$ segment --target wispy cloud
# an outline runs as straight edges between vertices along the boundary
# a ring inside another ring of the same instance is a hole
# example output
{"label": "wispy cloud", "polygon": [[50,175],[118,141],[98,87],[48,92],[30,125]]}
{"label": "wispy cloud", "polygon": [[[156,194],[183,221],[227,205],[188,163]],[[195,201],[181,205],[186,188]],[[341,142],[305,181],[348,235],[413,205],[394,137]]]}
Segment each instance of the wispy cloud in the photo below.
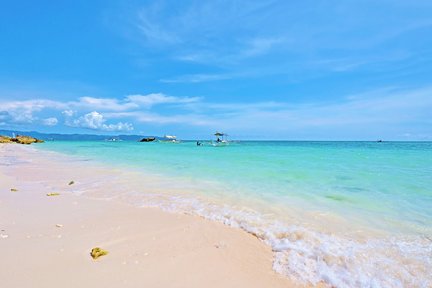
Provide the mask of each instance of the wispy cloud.
{"label": "wispy cloud", "polygon": [[247,71],[243,69],[232,69],[248,58],[255,57],[267,54],[276,46],[283,43],[284,39],[277,34],[272,33],[263,28],[259,28],[263,9],[270,7],[274,1],[212,1],[208,2],[196,1],[189,1],[178,4],[167,3],[162,1],[140,8],[136,16],[136,27],[146,46],[155,46],[164,51],[166,57],[174,61],[189,62],[228,69],[229,73],[219,74],[204,73],[186,74],[178,73],[160,80],[161,82],[170,83],[188,82],[193,83],[222,80],[235,78]]}
{"label": "wispy cloud", "polygon": [[44,124],[42,125],[50,126],[54,126],[58,124],[58,119],[54,117],[50,117],[50,118],[43,119],[42,123]]}
{"label": "wispy cloud", "polygon": [[69,102],[67,106],[74,108],[87,108],[91,107],[93,109],[99,109],[108,110],[121,111],[136,108],[139,106],[134,103],[129,101],[119,101],[118,99],[110,98],[105,98],[85,97],[81,97],[75,102]]}
{"label": "wispy cloud", "polygon": [[160,2],[157,2],[150,6],[145,9],[141,9],[138,13],[138,21],[137,26],[148,42],[153,45],[162,44],[172,44],[180,42],[179,37],[174,33],[169,31],[162,26],[165,19],[157,16],[155,17],[152,16],[157,15],[162,11],[162,6]]}
{"label": "wispy cloud", "polygon": [[246,57],[250,57],[259,55],[264,54],[268,52],[275,46],[279,44],[284,42],[284,39],[280,37],[274,38],[266,38],[258,37],[248,41],[249,46],[245,50],[241,52],[241,56]]}
{"label": "wispy cloud", "polygon": [[139,106],[149,108],[156,105],[163,104],[174,104],[191,103],[200,101],[201,97],[182,97],[168,96],[164,94],[160,93],[153,93],[145,95],[137,94],[128,96],[124,99],[130,103]]}
{"label": "wispy cloud", "polygon": [[229,73],[225,74],[198,74],[182,75],[177,77],[165,79],[161,79],[160,82],[167,83],[197,83],[213,81],[230,79],[238,77],[239,75],[232,73]]}
{"label": "wispy cloud", "polygon": [[[192,0],[176,4],[160,1],[141,7],[135,16],[138,33],[147,46],[158,46],[165,60],[193,63],[204,66],[202,70],[195,73],[185,73],[183,69],[178,69],[170,76],[164,76],[161,82],[168,83],[198,83],[210,81],[219,81],[243,77],[271,75],[277,73],[303,73],[320,69],[331,73],[349,72],[365,68],[375,69],[377,64],[400,63],[408,58],[396,56],[409,54],[410,46],[409,42],[400,43],[399,37],[430,27],[432,22],[426,14],[422,13],[414,17],[410,13],[419,9],[423,4],[416,3],[408,4],[403,1],[389,1],[385,3],[348,1],[344,2],[333,0],[325,2],[305,1],[298,3],[282,1],[196,1]],[[247,72],[264,63],[261,59],[265,59],[265,69],[259,69],[252,75]],[[208,67],[223,69],[225,73],[209,73]],[[323,65],[330,59],[334,65]],[[392,45],[396,40],[398,45]],[[316,65],[309,63],[322,63]]]}

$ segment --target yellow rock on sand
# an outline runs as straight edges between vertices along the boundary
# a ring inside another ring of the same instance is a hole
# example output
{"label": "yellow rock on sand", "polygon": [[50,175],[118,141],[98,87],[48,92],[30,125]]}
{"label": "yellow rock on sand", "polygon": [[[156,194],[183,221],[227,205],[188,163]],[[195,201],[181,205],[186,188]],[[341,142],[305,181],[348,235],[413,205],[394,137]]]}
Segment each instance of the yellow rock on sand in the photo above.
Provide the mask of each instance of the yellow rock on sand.
{"label": "yellow rock on sand", "polygon": [[96,259],[100,257],[108,254],[108,251],[102,249],[98,247],[96,247],[92,249],[90,254],[93,259]]}
{"label": "yellow rock on sand", "polygon": [[53,193],[48,193],[45,195],[50,196],[58,196],[61,194],[59,193],[55,193],[57,192]]}
{"label": "yellow rock on sand", "polygon": [[30,136],[20,135],[15,136],[17,137],[11,138],[13,137],[4,136],[0,135],[0,143],[13,143],[26,144],[39,143],[43,143],[44,141]]}
{"label": "yellow rock on sand", "polygon": [[0,136],[0,143],[11,143],[12,141],[11,139],[13,138],[5,136]]}
{"label": "yellow rock on sand", "polygon": [[15,188],[11,188],[10,191],[13,192],[17,192],[19,190]]}

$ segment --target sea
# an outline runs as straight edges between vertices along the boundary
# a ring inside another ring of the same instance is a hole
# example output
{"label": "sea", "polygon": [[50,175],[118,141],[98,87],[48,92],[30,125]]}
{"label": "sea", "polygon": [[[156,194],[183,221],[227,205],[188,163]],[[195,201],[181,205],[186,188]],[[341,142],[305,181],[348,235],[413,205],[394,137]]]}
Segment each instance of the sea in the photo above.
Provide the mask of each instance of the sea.
{"label": "sea", "polygon": [[197,146],[195,141],[186,141],[179,143],[144,143],[128,141],[49,141],[36,148],[62,153],[83,161],[117,169],[134,176],[118,185],[118,192],[133,205],[144,207],[159,207],[166,211],[192,214],[240,228],[260,239],[272,248],[274,256],[273,269],[300,283],[313,284],[321,283],[331,287],[432,287],[432,142],[341,142],[297,141],[238,141],[222,147],[207,145]]}

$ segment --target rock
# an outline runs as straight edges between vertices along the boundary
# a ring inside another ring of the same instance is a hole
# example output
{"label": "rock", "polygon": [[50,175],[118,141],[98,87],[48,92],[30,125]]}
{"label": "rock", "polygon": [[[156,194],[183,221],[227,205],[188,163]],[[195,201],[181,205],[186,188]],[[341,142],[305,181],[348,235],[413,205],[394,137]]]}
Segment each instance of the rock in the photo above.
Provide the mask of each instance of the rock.
{"label": "rock", "polygon": [[18,135],[14,138],[12,138],[12,141],[16,142],[20,144],[27,144],[38,143],[42,143],[45,141],[29,136],[22,135]]}
{"label": "rock", "polygon": [[56,192],[52,193],[47,193],[46,196],[58,196],[61,194],[59,193]]}
{"label": "rock", "polygon": [[10,140],[13,138],[5,136],[0,136],[0,143],[9,143],[13,142]]}
{"label": "rock", "polygon": [[72,181],[71,181],[67,184],[70,185],[72,185],[76,182]]}
{"label": "rock", "polygon": [[56,227],[60,228],[64,226],[61,224],[56,224]]}
{"label": "rock", "polygon": [[154,137],[146,137],[148,138],[144,138],[139,141],[140,142],[152,142],[156,140],[156,138]]}
{"label": "rock", "polygon": [[100,257],[108,254],[108,251],[102,249],[98,247],[96,247],[92,249],[90,254],[93,259],[96,259]]}
{"label": "rock", "polygon": [[15,188],[11,188],[10,191],[13,192],[17,192],[19,190]]}
{"label": "rock", "polygon": [[14,138],[13,138],[6,136],[0,136],[0,143],[12,143],[27,144],[38,143],[42,143],[45,141],[29,136],[22,135],[18,135]]}

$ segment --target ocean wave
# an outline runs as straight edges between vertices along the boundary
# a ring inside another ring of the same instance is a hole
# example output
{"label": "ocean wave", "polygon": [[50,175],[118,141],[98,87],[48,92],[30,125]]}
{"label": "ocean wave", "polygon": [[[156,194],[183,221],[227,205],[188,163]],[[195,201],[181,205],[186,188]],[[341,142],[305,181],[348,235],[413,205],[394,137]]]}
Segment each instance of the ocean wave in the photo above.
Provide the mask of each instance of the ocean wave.
{"label": "ocean wave", "polygon": [[141,194],[142,198],[139,205],[143,207],[157,207],[169,212],[193,214],[234,227],[240,228],[247,232],[252,234],[271,246],[274,254],[273,269],[279,273],[301,283],[314,285],[319,283],[332,287],[432,287],[432,281],[430,271],[432,271],[432,241],[426,237],[396,237],[392,236],[371,239],[363,241],[320,232],[282,222],[248,208],[210,203],[194,197],[172,196],[153,194]]}

